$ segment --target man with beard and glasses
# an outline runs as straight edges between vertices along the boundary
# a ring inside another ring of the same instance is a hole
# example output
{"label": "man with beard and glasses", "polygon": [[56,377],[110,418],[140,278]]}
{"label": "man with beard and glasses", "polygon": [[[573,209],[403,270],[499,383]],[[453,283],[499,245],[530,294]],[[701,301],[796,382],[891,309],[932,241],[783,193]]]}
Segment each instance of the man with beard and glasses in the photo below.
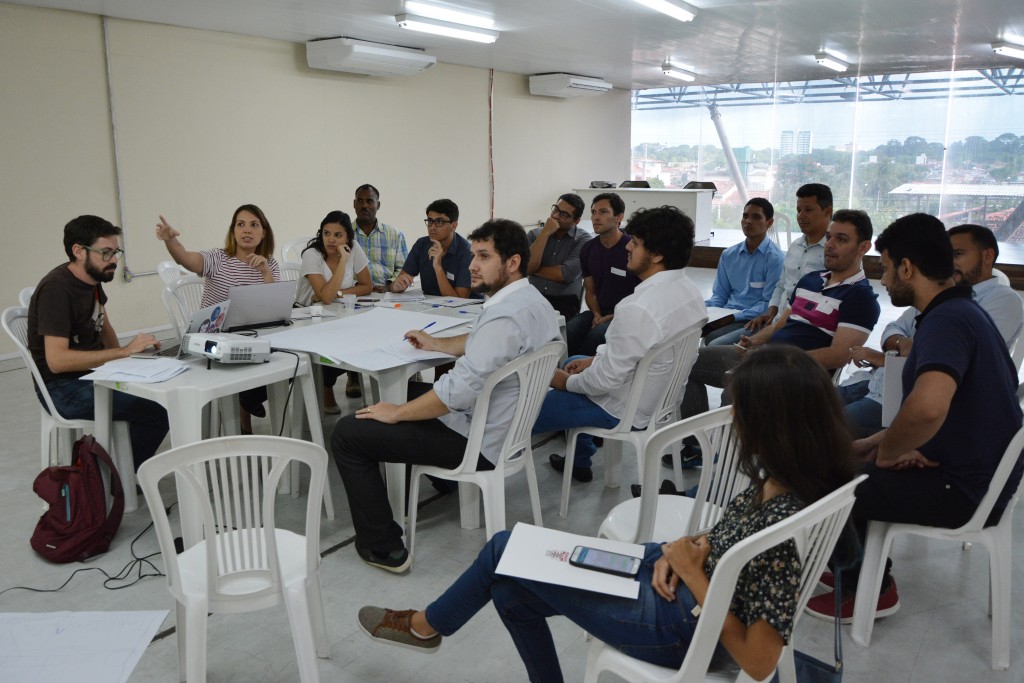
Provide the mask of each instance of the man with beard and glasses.
{"label": "man with beard and glasses", "polygon": [[[965,224],[953,227],[948,232],[953,251],[953,279],[956,284],[971,286],[974,299],[991,318],[1008,348],[1012,351],[1024,326],[1024,304],[1019,296],[1009,287],[1000,283],[993,273],[993,267],[998,254],[998,244],[991,230],[980,225]],[[870,379],[863,379],[865,373],[858,373],[849,382],[838,388],[848,419],[861,438],[882,430],[882,390],[884,379],[886,352],[894,352],[899,356],[907,356],[912,348],[916,319],[920,312],[911,305],[900,317],[887,325],[882,335],[882,351],[856,345],[851,350],[851,362],[862,368],[872,368]]]}
{"label": "man with beard and glasses", "polygon": [[[533,431],[542,433],[586,426],[608,428],[615,427],[623,414],[639,362],[650,349],[708,317],[702,294],[684,272],[692,251],[694,236],[694,222],[674,206],[638,210],[631,216],[628,229],[632,239],[625,245],[629,256],[625,268],[641,280],[634,292],[617,303],[614,316],[596,356],[571,358],[562,371],[557,369]],[[659,396],[670,379],[672,360],[661,359],[650,367],[633,425],[636,430],[646,428]],[[596,450],[592,435],[581,434],[577,440],[572,477],[583,484],[592,480],[591,460]],[[549,459],[555,470],[563,472],[565,457],[553,453]]]}
{"label": "man with beard and glasses", "polygon": [[[438,378],[433,385],[413,383],[409,389],[410,400],[401,405],[381,402],[338,421],[331,437],[331,448],[346,490],[356,535],[356,552],[369,565],[399,574],[409,568],[412,560],[402,540],[402,529],[394,520],[379,466],[381,462],[434,465],[453,469],[462,462],[473,417],[474,403],[489,375],[514,360],[560,338],[556,316],[547,300],[526,279],[530,251],[525,231],[514,221],[499,219],[485,223],[469,235],[472,260],[469,265],[471,290],[488,297],[470,334],[440,339],[421,331],[409,331],[405,338],[417,348],[445,352],[458,357],[451,371]],[[518,399],[519,386],[514,378],[507,378],[492,389],[478,469],[493,469]]]}
{"label": "man with beard and glasses", "polygon": [[[157,339],[149,334],[139,334],[122,347],[106,310],[107,296],[101,284],[113,281],[121,251],[117,240],[122,230],[100,217],[85,215],[74,219],[65,226],[63,243],[70,262],[55,267],[37,285],[30,302],[27,323],[28,347],[58,412],[66,419],[94,419],[94,391],[92,382],[80,378],[108,361],[126,357],[152,346],[159,347]],[[165,410],[154,402],[115,392],[113,398],[113,420],[128,421],[135,468],[154,454],[168,431],[168,422]]]}
{"label": "man with beard and glasses", "polygon": [[[1017,374],[1000,332],[984,309],[973,300],[970,287],[954,284],[954,249],[940,219],[920,212],[894,221],[875,242],[883,269],[881,281],[895,307],[912,306],[921,312],[916,318],[916,334],[902,373],[903,401],[889,428],[854,442],[854,454],[866,463],[867,480],[858,486],[850,520],[862,543],[870,520],[951,528],[960,527],[974,515],[1010,441],[1023,422],[1017,395]],[[875,618],[890,615],[901,606],[889,561],[886,566],[876,605]],[[851,622],[860,568],[859,563],[842,571],[841,620]],[[1021,477],[1022,463],[1019,458],[985,525],[997,524]],[[832,621],[835,615],[834,592],[811,598],[806,609],[813,616]]]}

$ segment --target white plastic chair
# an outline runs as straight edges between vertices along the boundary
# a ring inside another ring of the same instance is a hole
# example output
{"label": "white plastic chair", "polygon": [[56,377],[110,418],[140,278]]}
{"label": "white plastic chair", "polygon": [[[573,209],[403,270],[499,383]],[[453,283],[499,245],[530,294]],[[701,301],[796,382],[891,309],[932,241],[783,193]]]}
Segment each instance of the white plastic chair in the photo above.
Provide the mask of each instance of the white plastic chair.
{"label": "white plastic chair", "polygon": [[281,262],[301,262],[301,253],[305,248],[309,241],[309,237],[301,237],[290,240],[284,244],[281,250]]}
{"label": "white plastic chair", "polygon": [[[28,327],[27,323],[28,309],[23,307],[11,307],[2,312],[2,327],[13,341],[45,403],[45,407],[40,406],[41,418],[41,467],[70,464],[70,456],[73,442],[80,434],[94,432],[94,421],[82,419],[65,419],[57,410],[28,347]],[[113,425],[113,446],[111,456],[122,481],[125,495],[125,512],[136,511],[138,504],[135,483],[136,479],[128,423],[124,421],[116,421]],[[62,432],[73,438],[62,438]],[[100,444],[110,450],[111,444]]]}
{"label": "white plastic chair", "polygon": [[[715,524],[730,501],[749,485],[749,478],[738,471],[739,439],[734,435],[731,405],[720,408],[661,428],[652,435],[645,447],[645,465],[640,497],[621,502],[609,512],[597,533],[601,537],[637,543],[674,540],[679,537],[699,534]],[[695,497],[658,494],[658,480],[661,474],[660,453],[687,436],[695,436],[704,454],[710,454],[701,470],[701,475]]]}
{"label": "white plastic chair", "polygon": [[30,304],[31,297],[35,289],[34,285],[29,287],[26,287],[20,290],[18,300],[19,298],[19,306],[24,308],[28,308]]}
{"label": "white plastic chair", "polygon": [[[623,414],[618,424],[614,428],[585,427],[572,429],[568,433],[562,486],[560,514],[564,519],[567,515],[570,489],[577,437],[582,433],[600,437],[607,441],[629,442],[637,455],[638,478],[643,478],[644,466],[643,460],[644,444],[655,430],[676,418],[680,399],[689,373],[696,359],[702,326],[707,322],[705,318],[651,348],[638,363]],[[646,429],[634,431],[632,427],[638,407],[642,398],[651,366],[656,362],[667,360],[671,365],[670,374],[662,393],[657,399],[653,413]],[[621,449],[605,448],[605,486],[618,486],[621,461]]]}
{"label": "white plastic chair", "polygon": [[[712,576],[695,632],[680,668],[675,670],[650,664],[633,658],[595,639],[591,641],[585,676],[585,683],[596,683],[601,672],[610,671],[629,681],[688,683],[709,680],[753,681],[746,673],[724,675],[716,673],[707,674],[726,617],[739,573],[748,562],[759,554],[789,539],[795,539],[802,563],[802,572],[794,620],[794,628],[814,589],[848,517],[854,501],[854,489],[867,475],[863,475],[797,513],[735,544],[722,556]],[[782,683],[795,683],[792,638],[790,644],[783,648],[777,667]]]}
{"label": "white plastic chair", "polygon": [[[460,482],[460,505],[463,528],[475,528],[478,524],[479,499],[482,494],[487,539],[505,528],[505,478],[525,468],[535,524],[543,527],[538,488],[531,447],[531,434],[559,358],[564,350],[564,342],[552,341],[531,353],[514,360],[489,376],[475,402],[472,422],[463,461],[457,468],[451,469],[416,464],[412,468],[408,515],[409,519],[409,553],[414,551],[420,476],[427,475]],[[488,471],[477,471],[477,465],[485,429],[491,394],[495,386],[507,378],[518,381],[519,393],[514,415],[506,433],[495,469]]]}
{"label": "white plastic chair", "polygon": [[166,286],[173,284],[182,277],[191,273],[189,270],[172,260],[166,260],[158,263],[156,269],[158,274]]}
{"label": "white plastic chair", "polygon": [[1011,282],[1009,278],[1004,272],[999,269],[993,268],[992,271],[993,276],[997,279],[998,283],[1004,285],[1008,287],[1012,287]]}
{"label": "white plastic chair", "polygon": [[[153,457],[140,467],[139,475],[164,560],[169,591],[175,599],[180,679],[200,683],[206,680],[206,630],[208,613],[244,613],[285,603],[290,624],[299,668],[299,680],[308,683],[319,681],[316,657],[329,657],[330,647],[327,637],[319,575],[319,509],[327,468],[327,453],[321,446],[298,440],[266,436],[244,436],[213,439],[181,446]],[[160,493],[160,481],[173,474],[179,486],[189,487],[203,521],[203,539],[180,554],[175,553],[174,537],[166,511],[169,503]],[[294,460],[310,468],[310,491],[306,506],[304,536],[275,526],[276,489],[282,475]]]}
{"label": "white plastic chair", "polygon": [[301,267],[301,262],[295,261],[284,261],[279,263],[280,281],[294,281],[298,280]]}
{"label": "white plastic chair", "polygon": [[920,525],[869,521],[864,547],[864,558],[859,577],[853,617],[852,638],[858,644],[865,647],[869,645],[874,623],[874,615],[886,561],[894,537],[899,534],[911,534],[964,543],[981,543],[989,552],[990,599],[988,607],[992,622],[992,669],[1007,670],[1010,664],[1011,590],[1013,545],[1012,526],[1013,510],[1021,494],[1021,486],[1018,485],[996,525],[985,527],[985,523],[1024,449],[1024,427],[1013,437],[1003,455],[990,483],[988,490],[969,521],[957,529],[939,528]]}
{"label": "white plastic chair", "polygon": [[204,279],[192,273],[188,273],[179,277],[172,283],[166,285],[162,293],[162,301],[179,342],[190,324],[192,316],[200,307],[204,285]]}

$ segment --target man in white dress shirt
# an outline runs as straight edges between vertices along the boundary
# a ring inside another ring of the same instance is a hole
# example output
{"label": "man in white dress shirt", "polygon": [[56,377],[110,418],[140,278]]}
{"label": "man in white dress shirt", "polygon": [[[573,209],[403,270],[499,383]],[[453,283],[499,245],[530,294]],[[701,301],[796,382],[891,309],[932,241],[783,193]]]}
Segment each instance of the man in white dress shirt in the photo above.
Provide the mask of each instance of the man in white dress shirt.
{"label": "man in white dress shirt", "polygon": [[[469,267],[472,291],[489,296],[470,334],[438,339],[422,331],[409,331],[405,337],[417,348],[445,352],[458,357],[452,369],[430,385],[410,386],[410,400],[401,405],[380,402],[339,420],[331,437],[331,448],[345,486],[355,530],[357,552],[366,564],[397,573],[405,572],[413,561],[401,539],[402,529],[394,520],[379,462],[435,465],[452,469],[462,462],[472,421],[475,401],[490,373],[560,337],[556,315],[550,305],[526,278],[530,252],[525,231],[517,222],[501,219],[486,223],[469,235],[473,257]],[[478,469],[493,469],[518,399],[519,386],[513,376],[496,385],[491,395]]]}
{"label": "man in white dress shirt", "polygon": [[[703,295],[684,272],[692,250],[694,235],[694,222],[675,207],[663,206],[658,208],[638,210],[630,219],[627,269],[641,280],[634,292],[616,305],[615,314],[596,356],[571,359],[561,371],[557,369],[533,432],[541,433],[585,426],[609,428],[617,425],[624,410],[638,363],[649,350],[685,329],[707,318]],[[672,361],[661,361],[651,366],[633,426],[636,430],[645,428],[655,407],[654,402],[669,380]],[[583,434],[578,438],[572,475],[578,482],[592,481],[591,459],[596,449],[591,436]],[[549,459],[558,472],[564,469],[564,456],[553,454]]]}

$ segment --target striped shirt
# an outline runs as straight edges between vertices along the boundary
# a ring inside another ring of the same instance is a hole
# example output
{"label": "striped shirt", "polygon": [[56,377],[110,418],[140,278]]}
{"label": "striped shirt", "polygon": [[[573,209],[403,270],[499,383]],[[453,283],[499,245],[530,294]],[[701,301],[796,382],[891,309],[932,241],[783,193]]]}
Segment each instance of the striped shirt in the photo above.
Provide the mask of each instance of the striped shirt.
{"label": "striped shirt", "polygon": [[367,236],[358,224],[353,226],[356,240],[368,257],[371,279],[374,286],[382,286],[389,280],[394,281],[402,269],[408,255],[408,251],[404,235],[397,229],[378,220],[373,230]]}
{"label": "striped shirt", "polygon": [[[231,286],[261,284],[265,281],[262,273],[230,255],[220,248],[201,251],[204,260],[203,277],[205,278],[200,307],[210,306],[228,299],[228,290]],[[278,262],[271,256],[268,261],[275,282],[280,280],[280,272]]]}

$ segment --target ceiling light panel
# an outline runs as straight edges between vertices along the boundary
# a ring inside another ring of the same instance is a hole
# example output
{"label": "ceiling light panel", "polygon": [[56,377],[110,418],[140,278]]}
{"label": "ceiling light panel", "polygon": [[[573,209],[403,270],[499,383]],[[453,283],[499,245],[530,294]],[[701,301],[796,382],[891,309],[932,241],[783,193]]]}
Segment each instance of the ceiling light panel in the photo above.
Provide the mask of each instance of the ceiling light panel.
{"label": "ceiling light panel", "polygon": [[479,28],[456,23],[438,20],[410,14],[402,14],[394,16],[399,27],[411,30],[429,34],[466,40],[483,43],[494,43],[499,35],[497,31]]}
{"label": "ceiling light panel", "polygon": [[991,47],[995,53],[1020,59],[1024,59],[1024,45],[1018,45],[1004,41],[992,43]]}
{"label": "ceiling light panel", "polygon": [[462,24],[479,28],[490,29],[494,27],[494,22],[493,18],[462,11],[451,6],[434,4],[413,0],[408,0],[404,5],[407,13],[448,22]]}
{"label": "ceiling light panel", "polygon": [[697,11],[695,7],[679,0],[635,0],[637,3],[666,14],[678,20],[686,22],[692,21],[695,17]]}

